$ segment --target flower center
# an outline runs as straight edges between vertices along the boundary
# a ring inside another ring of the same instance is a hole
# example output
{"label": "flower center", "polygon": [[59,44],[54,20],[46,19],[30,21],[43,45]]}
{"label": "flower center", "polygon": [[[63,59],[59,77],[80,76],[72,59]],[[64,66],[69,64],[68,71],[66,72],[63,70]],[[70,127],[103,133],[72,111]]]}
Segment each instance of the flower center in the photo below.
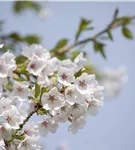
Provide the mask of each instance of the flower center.
{"label": "flower center", "polygon": [[79,82],[79,86],[83,87],[86,86],[85,81],[84,79],[83,81],[81,81]]}
{"label": "flower center", "polygon": [[18,92],[22,92],[24,90],[20,87],[17,88]]}
{"label": "flower center", "polygon": [[61,76],[63,80],[66,80],[67,78],[67,76],[64,72]]}
{"label": "flower center", "polygon": [[69,90],[67,94],[67,95],[72,96],[73,92],[72,90]]}
{"label": "flower center", "polygon": [[44,121],[40,124],[43,126],[47,127],[48,122],[46,121]]}
{"label": "flower center", "polygon": [[49,95],[49,100],[53,102],[55,100],[55,96],[53,95]]}
{"label": "flower center", "polygon": [[30,68],[35,69],[36,68],[36,64],[32,64],[31,63]]}
{"label": "flower center", "polygon": [[28,136],[28,130],[24,130],[24,134],[27,134]]}
{"label": "flower center", "polygon": [[9,122],[10,122],[12,118],[12,117],[9,116],[5,119]]}

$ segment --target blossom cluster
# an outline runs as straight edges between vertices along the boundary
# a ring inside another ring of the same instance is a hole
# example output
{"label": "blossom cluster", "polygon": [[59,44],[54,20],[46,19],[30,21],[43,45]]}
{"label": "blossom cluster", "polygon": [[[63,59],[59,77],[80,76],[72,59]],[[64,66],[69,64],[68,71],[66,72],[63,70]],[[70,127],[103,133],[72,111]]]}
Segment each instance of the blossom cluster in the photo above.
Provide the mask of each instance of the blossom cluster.
{"label": "blossom cluster", "polygon": [[[84,71],[83,67],[86,61],[86,58],[84,58],[83,53],[80,53],[73,61],[69,59],[61,60],[55,57],[51,57],[51,53],[40,45],[33,44],[29,47],[24,47],[21,53],[28,60],[23,64],[19,66],[16,62],[15,56],[11,53],[7,52],[0,57],[0,82],[1,86],[0,103],[0,116],[2,121],[0,125],[0,149],[5,150],[5,149],[20,150],[39,150],[42,148],[38,145],[38,141],[41,136],[47,136],[48,133],[55,133],[59,127],[59,123],[65,122],[69,122],[69,126],[68,130],[74,134],[84,127],[86,122],[85,120],[88,115],[94,116],[98,114],[98,110],[103,104],[103,95],[102,91],[104,87],[99,85],[96,79],[94,74],[88,74]],[[30,118],[34,113],[38,115],[42,115],[43,119],[38,122],[29,122]],[[12,89],[8,90],[6,88],[9,83],[9,81],[12,82]],[[23,67],[25,70],[22,71],[19,67]],[[27,78],[24,78],[24,76],[27,72]],[[15,75],[19,76],[19,78],[15,79]],[[19,73],[18,70],[21,70]]]}

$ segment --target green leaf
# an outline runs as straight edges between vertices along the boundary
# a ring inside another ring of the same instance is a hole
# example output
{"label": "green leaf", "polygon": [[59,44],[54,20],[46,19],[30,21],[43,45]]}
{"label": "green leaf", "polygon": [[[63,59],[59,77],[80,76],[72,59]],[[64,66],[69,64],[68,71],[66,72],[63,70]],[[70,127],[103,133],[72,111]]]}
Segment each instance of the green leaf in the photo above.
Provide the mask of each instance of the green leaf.
{"label": "green leaf", "polygon": [[36,44],[40,43],[41,39],[39,36],[35,35],[28,35],[24,37],[23,36],[23,41],[29,44],[38,43]]}
{"label": "green leaf", "polygon": [[43,115],[48,113],[48,110],[43,109],[45,108],[40,108],[37,112],[38,115]]}
{"label": "green leaf", "polygon": [[133,35],[131,31],[125,26],[123,26],[122,31],[122,32],[125,37],[129,39],[133,39]]}
{"label": "green leaf", "polygon": [[12,33],[8,35],[9,37],[10,38],[16,41],[17,42],[23,41],[22,40],[22,39],[19,33],[13,32],[15,33]]}
{"label": "green leaf", "polygon": [[35,98],[37,98],[40,94],[40,87],[36,82],[35,89]]}
{"label": "green leaf", "polygon": [[16,64],[22,64],[26,62],[27,60],[28,62],[28,58],[22,55],[18,56],[15,58]]}
{"label": "green leaf", "polygon": [[97,41],[96,42],[95,40],[94,45],[95,52],[100,52],[101,54],[104,58],[105,60],[106,58],[105,52],[103,48],[104,48],[105,44],[101,43]]}
{"label": "green leaf", "polygon": [[131,19],[130,18],[125,16],[125,17],[118,18],[114,21],[118,23],[119,23],[119,22],[123,24],[124,25],[130,24],[131,23]]}
{"label": "green leaf", "polygon": [[91,23],[91,20],[87,20],[83,18],[80,20],[80,23],[75,36],[75,40],[77,41],[82,31],[90,29],[93,29],[87,26]]}
{"label": "green leaf", "polygon": [[38,2],[30,1],[17,1],[13,3],[13,9],[15,13],[21,13],[27,10],[31,9],[37,12],[40,11],[41,7],[42,8],[40,4]]}
{"label": "green leaf", "polygon": [[55,47],[55,48],[52,49],[52,51],[56,52],[56,51],[65,46],[68,44],[68,39],[62,39],[60,40],[59,40]]}
{"label": "green leaf", "polygon": [[107,32],[109,39],[113,41],[112,33],[111,33],[109,29]]}
{"label": "green leaf", "polygon": [[15,3],[14,1],[13,8],[14,12],[19,13],[24,9],[24,6],[22,4],[24,3],[17,1]]}
{"label": "green leaf", "polygon": [[73,60],[78,56],[79,52],[78,50],[73,50],[71,53],[71,59]]}

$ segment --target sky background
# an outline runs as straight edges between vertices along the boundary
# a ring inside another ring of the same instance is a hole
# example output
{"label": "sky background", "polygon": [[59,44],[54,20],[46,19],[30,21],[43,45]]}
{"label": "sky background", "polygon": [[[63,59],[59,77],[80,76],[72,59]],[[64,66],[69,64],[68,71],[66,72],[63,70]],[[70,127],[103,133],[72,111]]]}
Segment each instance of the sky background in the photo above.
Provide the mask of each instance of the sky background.
{"label": "sky background", "polygon": [[[42,140],[43,145],[46,150],[54,150],[60,144],[68,144],[71,150],[135,150],[135,89],[135,48],[135,40],[128,40],[124,38],[121,34],[120,29],[116,29],[113,33],[115,41],[113,42],[108,42],[106,48],[107,60],[104,60],[99,54],[95,54],[93,51],[92,45],[88,45],[84,50],[88,53],[88,59],[98,66],[98,68],[102,70],[105,67],[117,67],[123,65],[127,67],[128,71],[128,83],[124,86],[122,91],[120,95],[111,99],[105,100],[105,105],[100,111],[99,115],[95,117],[90,117],[87,119],[87,123],[84,129],[80,130],[76,135],[72,135],[72,133],[68,132],[68,124],[61,124],[56,134],[50,134]],[[120,3],[116,2],[49,2],[47,5],[51,12],[50,17],[44,20],[40,19],[35,13],[27,12],[21,15],[17,15],[13,14],[11,7],[13,2],[4,2],[0,1],[0,20],[5,20],[5,24],[4,29],[6,33],[13,31],[17,31],[24,35],[31,33],[37,33],[43,37],[43,46],[48,48],[52,48],[60,38],[66,37],[72,41],[74,37],[80,18],[82,17],[93,20],[93,25],[96,27],[95,32],[99,31],[104,28],[111,19],[115,8],[118,7],[120,11],[119,16],[128,15],[135,15],[135,2],[124,2]],[[135,25],[130,27],[135,36]],[[93,35],[93,32],[90,32],[88,36]],[[38,120],[36,116],[34,120]]]}

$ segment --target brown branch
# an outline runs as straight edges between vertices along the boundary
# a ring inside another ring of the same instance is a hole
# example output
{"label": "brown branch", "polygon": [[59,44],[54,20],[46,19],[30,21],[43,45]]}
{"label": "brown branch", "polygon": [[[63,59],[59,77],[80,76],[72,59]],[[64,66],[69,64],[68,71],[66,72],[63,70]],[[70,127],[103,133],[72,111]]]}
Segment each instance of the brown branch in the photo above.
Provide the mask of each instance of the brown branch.
{"label": "brown branch", "polygon": [[[64,48],[59,49],[59,51],[57,51],[57,54],[59,54],[67,52],[73,48],[82,44],[86,44],[86,43],[91,41],[95,41],[96,39],[97,38],[104,34],[105,33],[109,30],[111,30],[121,26],[125,24],[126,23],[122,20],[119,20],[125,17],[121,17],[119,18],[113,19],[113,20],[106,28],[92,36],[93,37],[89,37],[85,39],[74,43],[68,46],[62,47]],[[127,17],[131,22],[134,18],[135,20],[135,15],[133,16],[129,16]]]}

